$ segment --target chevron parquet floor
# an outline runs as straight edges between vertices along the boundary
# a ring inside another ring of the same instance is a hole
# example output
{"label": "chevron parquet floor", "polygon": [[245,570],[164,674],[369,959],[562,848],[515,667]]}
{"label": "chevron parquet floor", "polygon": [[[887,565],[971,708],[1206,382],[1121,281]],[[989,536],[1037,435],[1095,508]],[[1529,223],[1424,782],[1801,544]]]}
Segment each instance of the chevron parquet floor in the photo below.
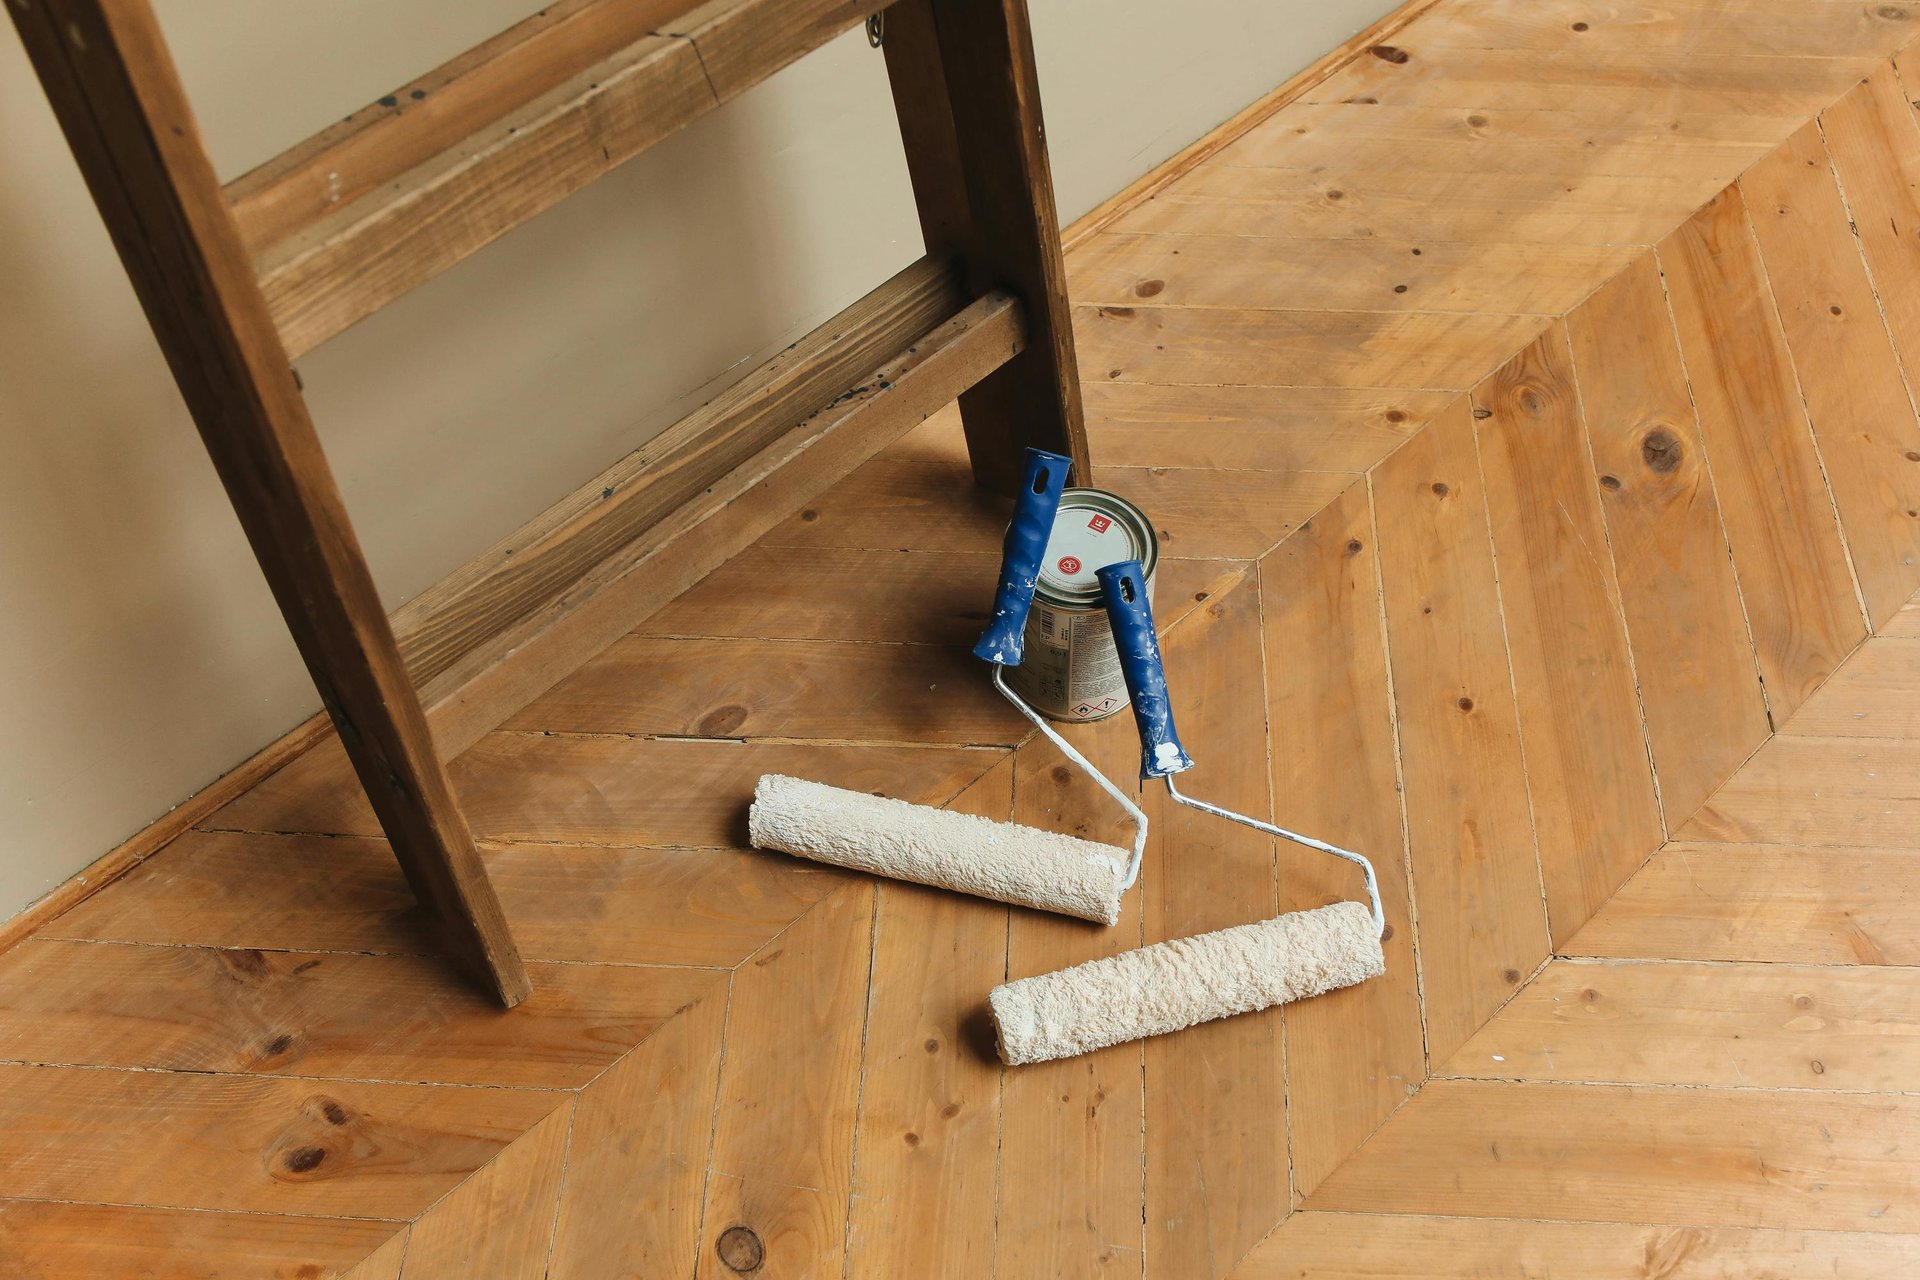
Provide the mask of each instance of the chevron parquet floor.
{"label": "chevron parquet floor", "polygon": [[[1920,664],[1920,364],[1920,66],[1904,65],[1920,7],[1839,0],[1448,0],[1269,116],[1069,255],[1098,478],[1153,513],[1166,539],[1159,612],[1196,793],[1369,850],[1381,866],[1392,927],[1385,978],[1317,1000],[1067,1062],[1003,1072],[987,1046],[982,996],[997,980],[1358,892],[1337,865],[1162,804],[1141,885],[1111,931],[841,874],[743,848],[752,779],[770,769],[1115,838],[1120,819],[995,699],[964,651],[983,617],[1004,511],[969,490],[955,421],[936,417],[461,756],[454,773],[539,990],[511,1015],[485,1007],[432,958],[399,875],[334,751],[319,747],[0,959],[0,1277],[399,1280],[657,1277],[1898,1277],[1920,1274]],[[1116,776],[1135,763],[1124,718],[1078,734]]]}

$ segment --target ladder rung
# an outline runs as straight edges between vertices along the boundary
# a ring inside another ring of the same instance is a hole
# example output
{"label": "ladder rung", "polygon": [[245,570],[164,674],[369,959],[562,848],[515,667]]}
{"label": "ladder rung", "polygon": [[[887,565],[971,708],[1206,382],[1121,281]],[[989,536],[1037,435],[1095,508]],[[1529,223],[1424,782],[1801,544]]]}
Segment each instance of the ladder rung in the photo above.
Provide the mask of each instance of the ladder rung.
{"label": "ladder rung", "polygon": [[454,265],[500,236],[882,8],[880,0],[712,0],[696,7],[683,0],[564,0],[229,184],[227,192],[284,342],[297,357]]}

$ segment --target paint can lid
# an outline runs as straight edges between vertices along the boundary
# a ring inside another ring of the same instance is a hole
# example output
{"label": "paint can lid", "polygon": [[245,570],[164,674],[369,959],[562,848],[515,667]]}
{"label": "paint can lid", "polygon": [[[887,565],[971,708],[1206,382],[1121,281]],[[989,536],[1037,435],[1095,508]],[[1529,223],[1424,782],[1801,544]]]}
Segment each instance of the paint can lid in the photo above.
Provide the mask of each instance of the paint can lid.
{"label": "paint can lid", "polygon": [[1151,579],[1157,563],[1157,538],[1150,522],[1136,505],[1117,495],[1093,488],[1069,488],[1064,490],[1042,562],[1037,585],[1037,597],[1046,604],[1076,608],[1099,607],[1101,596],[1095,571],[1107,565],[1132,560],[1140,561],[1146,576]]}

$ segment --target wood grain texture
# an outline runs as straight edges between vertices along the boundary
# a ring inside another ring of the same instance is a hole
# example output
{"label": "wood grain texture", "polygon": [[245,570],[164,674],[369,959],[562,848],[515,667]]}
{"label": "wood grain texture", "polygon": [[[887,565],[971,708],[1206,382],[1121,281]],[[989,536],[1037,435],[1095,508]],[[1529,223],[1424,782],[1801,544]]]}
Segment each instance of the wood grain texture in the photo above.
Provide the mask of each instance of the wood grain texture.
{"label": "wood grain texture", "polygon": [[1920,1016],[1916,1015],[1920,970],[1780,964],[1715,965],[1669,961],[1611,962],[1556,960],[1436,1072],[1436,1076],[1576,1083],[1665,1084],[1858,1092],[1897,1092],[1907,1089],[1920,1058]]}
{"label": "wood grain texture", "polygon": [[1819,115],[1820,129],[1875,288],[1876,297],[1896,349],[1909,376],[1920,360],[1920,255],[1915,255],[1914,238],[1920,229],[1920,130],[1900,77],[1891,63],[1877,65],[1860,83]]}
{"label": "wood grain texture", "polygon": [[553,1240],[556,1206],[566,1162],[574,1106],[562,1106],[521,1135],[511,1146],[422,1215],[412,1225],[400,1280],[462,1280],[483,1275],[496,1280],[545,1280]]}
{"label": "wood grain texture", "polygon": [[576,965],[536,965],[541,985],[521,1016],[504,1020],[496,1007],[424,958],[135,945],[34,939],[0,959],[0,1060],[47,1064],[547,1088],[580,1087],[721,977],[708,970],[651,967],[593,969]]}
{"label": "wood grain texture", "polygon": [[1708,0],[1704,3],[1674,3],[1670,0],[1617,0],[1600,9],[1582,0],[1490,0],[1482,5],[1455,7],[1444,20],[1422,25],[1421,42],[1434,49],[1454,47],[1536,49],[1567,48],[1571,37],[1575,48],[1629,51],[1638,54],[1667,52],[1843,58],[1866,56],[1888,57],[1920,33],[1920,14],[1901,5],[1747,3],[1743,0]]}
{"label": "wood grain texture", "polygon": [[1082,304],[1382,311],[1507,312],[1518,306],[1546,315],[1561,315],[1628,262],[1634,251],[1630,246],[1469,243],[1356,238],[1305,241],[1197,232],[1174,234],[1115,231],[1090,240],[1075,253],[1070,281],[1075,299]]}
{"label": "wood grain texture", "polygon": [[1740,597],[1656,264],[1647,256],[1567,317],[1574,360],[1646,721],[1649,742],[1667,824],[1681,823],[1771,730]]}
{"label": "wood grain texture", "polygon": [[1794,734],[1821,737],[1920,738],[1920,645],[1910,640],[1884,636],[1856,651],[1843,666],[1803,704],[1786,728]]}
{"label": "wood grain texture", "polygon": [[806,640],[774,641],[748,637],[686,639],[628,636],[586,664],[505,724],[515,731],[713,738],[778,738],[1013,746],[1032,729],[982,678],[980,662],[962,647]]}
{"label": "wood grain texture", "polygon": [[1797,159],[1782,151],[1707,205],[1660,246],[1659,261],[1665,278],[1676,332],[1768,702],[1774,723],[1783,723],[1867,633],[1823,469],[1800,400],[1800,391],[1750,224],[1743,189],[1763,194],[1783,157],[1790,166]]}
{"label": "wood grain texture", "polygon": [[1309,1200],[1309,1208],[1424,1213],[1477,1218],[1531,1218],[1694,1225],[1704,1220],[1727,1226],[1912,1233],[1920,1213],[1904,1190],[1912,1184],[1906,1149],[1920,1123],[1920,1101],[1911,1096],[1847,1095],[1760,1089],[1719,1090],[1435,1080]]}
{"label": "wood grain texture", "polygon": [[1770,739],[1737,774],[1730,778],[1676,835],[1685,839],[1855,847],[1912,848],[1920,843],[1920,800],[1910,782],[1920,764],[1920,740],[1834,739],[1782,735]]}
{"label": "wood grain texture", "polygon": [[[1358,485],[1261,562],[1269,756],[1277,824],[1364,853],[1374,864],[1387,920],[1385,975],[1286,1008],[1286,1089],[1292,1170],[1296,1197],[1309,1192],[1403,1102],[1427,1075],[1393,710],[1389,695],[1376,540],[1368,490]],[[1363,888],[1350,866],[1281,845],[1280,909],[1301,910],[1355,897]]]}
{"label": "wood grain texture", "polygon": [[1625,176],[1706,173],[1729,182],[1799,122],[1797,118],[1725,114],[1678,117],[1668,114],[1611,111],[1454,109],[1325,103],[1290,107],[1279,122],[1285,126],[1245,137],[1221,153],[1218,163],[1228,166],[1303,168],[1342,164],[1368,169],[1399,167],[1445,173],[1500,173]]}
{"label": "wood grain texture", "polygon": [[337,1280],[400,1280],[411,1229],[390,1238],[385,1244],[361,1260],[350,1269],[340,1273]]}
{"label": "wood grain texture", "polygon": [[[758,546],[732,560],[636,629],[636,634],[675,637],[755,636],[769,639],[875,641],[972,647],[988,617],[1000,555],[929,550],[804,550]],[[1171,627],[1190,606],[1190,597],[1218,578],[1246,570],[1243,561],[1165,560],[1155,575],[1160,624]]]}
{"label": "wood grain texture", "polygon": [[[1226,1274],[1290,1206],[1286,1113],[1272,1104],[1285,1090],[1282,1010],[1272,1009],[1144,1041],[1145,1137],[1145,1252],[1152,1272],[1212,1279]],[[1210,601],[1168,637],[1163,650],[1174,715],[1199,767],[1181,779],[1187,794],[1271,821],[1267,707],[1243,692],[1263,667],[1262,585],[1256,578]],[[1157,785],[1147,790],[1151,837],[1139,887],[1144,941],[1153,943],[1265,919],[1278,913],[1276,842],[1262,833],[1174,804]],[[1288,848],[1284,863],[1290,870],[1300,859]]]}
{"label": "wood grain texture", "polygon": [[720,1277],[734,1274],[741,1231],[751,1234],[772,1274],[831,1275],[841,1272],[852,1175],[862,1045],[865,1033],[875,891],[871,881],[862,881],[827,899],[744,965],[733,983],[705,1203],[698,1275]]}
{"label": "wood grain texture", "polygon": [[1075,308],[1076,333],[1091,377],[1162,384],[1360,387],[1463,389],[1533,337],[1542,323],[1539,318],[1521,315],[1285,311],[1240,309],[1110,306]]}
{"label": "wood grain texture", "polygon": [[[380,1221],[158,1209],[0,1199],[0,1256],[26,1280],[99,1280],[103,1277],[138,1276],[146,1280],[240,1280],[263,1275],[277,1277],[342,1275],[390,1242],[405,1243],[404,1227]],[[385,1277],[369,1270],[366,1280],[398,1280],[398,1253]]]}
{"label": "wood grain texture", "polygon": [[[745,813],[756,779],[764,772],[796,773],[838,786],[885,790],[918,803],[942,803],[994,762],[991,748],[935,747],[914,750],[902,760],[882,748],[835,743],[819,745],[602,736],[496,733],[457,760],[451,772],[475,832],[490,841],[718,848],[745,845]],[[350,788],[285,771],[212,818],[210,825],[226,830],[374,834],[377,829],[363,797]],[[666,793],[652,785],[653,774],[670,769],[685,788]]]}
{"label": "wood grain texture", "polygon": [[1754,212],[1753,226],[1779,310],[1871,623],[1879,626],[1920,587],[1920,514],[1920,472],[1920,427],[1816,125],[1809,124],[1741,181]]}
{"label": "wood grain texture", "polygon": [[[1009,907],[909,884],[879,884],[851,1210],[848,1221],[847,1275],[880,1279],[909,1274],[968,1277],[987,1273],[992,1263],[1001,1146],[1001,1075],[982,995],[1006,977]],[[1012,814],[1013,761],[1007,758],[969,787],[949,808],[1006,822]]]}
{"label": "wood grain texture", "polygon": [[[647,849],[532,844],[488,847],[482,856],[504,891],[504,903],[535,959],[603,964],[654,964],[733,967],[846,879],[840,872],[743,849]],[[135,872],[125,891],[103,895],[64,917],[41,936],[193,946],[423,954],[432,944],[383,842],[369,839],[194,832],[175,843],[165,866]]]}
{"label": "wood grain texture", "polygon": [[1400,392],[1365,389],[1157,386],[1151,384],[1108,381],[1089,383],[1085,391],[1087,411],[1103,464],[1115,466],[1182,466],[1256,470],[1362,472],[1409,437],[1454,399],[1448,391]]}
{"label": "wood grain texture", "polygon": [[1834,100],[1875,64],[1866,58],[1821,59],[1784,55],[1720,55],[1704,50],[1476,47],[1428,45],[1424,36],[1431,26],[1392,46],[1406,58],[1357,58],[1303,96],[1303,101],[1363,103],[1370,99],[1382,105],[1461,108],[1618,110],[1641,113],[1668,112],[1675,114],[1747,112],[1776,116],[1809,115]]}
{"label": "wood grain texture", "polygon": [[1332,162],[1314,167],[1208,167],[1194,172],[1115,222],[1116,232],[1208,232],[1252,237],[1381,238],[1417,244],[1422,241],[1616,245],[1649,245],[1724,185],[1726,176],[1713,173],[1655,173],[1636,176],[1425,171]]}
{"label": "wood grain texture", "polygon": [[1472,402],[1503,616],[1506,626],[1549,924],[1555,944],[1571,936],[1662,840],[1664,836],[1610,548],[1564,325],[1555,323],[1537,342],[1475,389]]}
{"label": "wood grain texture", "polygon": [[1392,1214],[1305,1212],[1288,1219],[1235,1274],[1236,1280],[1527,1280],[1547,1274],[1559,1280],[1616,1280],[1624,1276],[1657,1276],[1665,1280],[1723,1280],[1752,1275],[1842,1275],[1867,1280],[1895,1280],[1908,1274],[1920,1237],[1816,1230],[1527,1221]]}
{"label": "wood grain texture", "polygon": [[1652,859],[1566,947],[1570,955],[1628,958],[1653,956],[1683,959],[1848,965],[1920,965],[1920,868],[1909,851],[1673,841]]}
{"label": "wood grain texture", "polygon": [[[1130,467],[1108,464],[1100,469],[1100,487],[1133,501],[1155,524],[1162,559],[1253,559],[1263,554],[1358,478],[1356,472],[1201,469],[1193,467]],[[764,538],[764,546],[877,550],[905,546],[930,546],[995,554],[1010,512],[1005,503],[983,498],[955,502],[950,495],[967,493],[967,471],[960,465],[876,459],[856,471],[829,493]]]}
{"label": "wood grain texture", "polygon": [[[410,1220],[450,1191],[549,1113],[568,1104],[564,1093],[517,1089],[475,1089],[14,1065],[0,1067],[0,1198],[75,1200],[168,1207]],[[163,1179],[156,1178],[148,1156],[157,1143],[174,1153]]]}
{"label": "wood grain texture", "polygon": [[1490,1016],[1547,956],[1549,943],[1532,819],[1523,780],[1526,773],[1483,493],[1468,406],[1464,401],[1375,470],[1373,483],[1388,646],[1401,750],[1429,1053],[1446,1057]]}
{"label": "wood grain texture", "polygon": [[721,985],[679,1013],[578,1094],[563,1186],[560,1192],[549,1275],[560,1277],[690,1274],[700,1245],[700,1219],[726,1015],[727,991]]}
{"label": "wood grain texture", "polygon": [[[1144,1276],[1143,1174],[1146,1102],[1141,1045],[1116,1045],[1084,1057],[1034,1064],[1004,1073],[1001,1109],[1003,1152],[1011,1140],[1019,1152],[1046,1152],[1045,1160],[1005,1160],[999,1180],[994,1263],[998,1275],[1048,1275],[1070,1280]],[[1013,821],[1130,848],[1133,826],[1116,805],[1042,740],[1034,740],[1015,753]],[[1007,977],[1023,978],[1139,946],[1142,940],[1143,894],[1137,890],[1123,896],[1120,921],[1106,929],[1034,911],[1014,911],[1010,918]],[[1130,717],[1118,715],[1075,729],[1072,741],[1104,774],[1121,781],[1137,774],[1139,743]]]}

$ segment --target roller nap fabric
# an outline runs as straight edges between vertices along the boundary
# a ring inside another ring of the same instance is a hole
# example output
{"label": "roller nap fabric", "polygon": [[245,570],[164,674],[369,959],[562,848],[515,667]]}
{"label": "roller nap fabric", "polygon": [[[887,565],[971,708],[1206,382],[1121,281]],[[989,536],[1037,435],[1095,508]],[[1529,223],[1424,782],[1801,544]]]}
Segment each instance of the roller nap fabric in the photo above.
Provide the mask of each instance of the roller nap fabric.
{"label": "roller nap fabric", "polygon": [[1118,918],[1129,852],[1112,846],[1024,826],[922,806],[771,773],[759,779],[749,814],[750,841],[755,848],[781,851],[825,863],[1064,914],[1111,926]]}
{"label": "roller nap fabric", "polygon": [[1179,1030],[1200,1022],[1258,1010],[1365,981],[1385,972],[1382,945],[1368,906],[1357,902],[1341,902],[1312,910],[1287,914],[1265,921],[1152,945],[1063,970],[1000,985],[989,994],[1002,1059],[1011,1066],[1073,1056],[1118,1043]]}

